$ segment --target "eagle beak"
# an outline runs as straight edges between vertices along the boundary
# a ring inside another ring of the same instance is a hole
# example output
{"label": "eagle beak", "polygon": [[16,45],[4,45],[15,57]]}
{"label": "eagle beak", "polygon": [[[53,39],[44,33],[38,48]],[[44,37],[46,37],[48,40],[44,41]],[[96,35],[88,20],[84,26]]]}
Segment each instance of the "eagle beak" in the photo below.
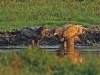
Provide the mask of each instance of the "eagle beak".
{"label": "eagle beak", "polygon": [[58,34],[56,33],[54,33],[54,36]]}

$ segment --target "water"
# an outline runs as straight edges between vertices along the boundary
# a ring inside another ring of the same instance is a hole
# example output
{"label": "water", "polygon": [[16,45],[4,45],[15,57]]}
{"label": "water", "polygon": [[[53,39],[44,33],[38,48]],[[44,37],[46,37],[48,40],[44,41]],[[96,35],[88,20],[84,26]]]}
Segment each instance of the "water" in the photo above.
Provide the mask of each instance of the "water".
{"label": "water", "polygon": [[[0,46],[0,52],[10,52],[8,51],[13,52],[20,51],[24,50],[28,48],[28,46],[23,46],[19,45],[21,46]],[[96,51],[100,51],[100,47],[86,46],[75,46],[75,50],[76,49],[80,51],[86,52],[87,51],[92,51],[90,52]],[[61,46],[60,45],[56,45],[50,46],[49,45],[45,46],[40,45],[40,48],[44,50],[55,51],[60,50]]]}
{"label": "water", "polygon": [[0,46],[0,52],[19,52],[28,48],[27,46]]}

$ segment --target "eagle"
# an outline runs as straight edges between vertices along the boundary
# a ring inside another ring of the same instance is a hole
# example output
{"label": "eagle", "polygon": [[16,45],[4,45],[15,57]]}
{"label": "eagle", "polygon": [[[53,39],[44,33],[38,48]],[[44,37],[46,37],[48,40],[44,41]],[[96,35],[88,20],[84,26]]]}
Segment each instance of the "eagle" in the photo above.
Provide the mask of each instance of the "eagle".
{"label": "eagle", "polygon": [[[70,40],[72,38],[73,38],[75,43],[75,41],[79,41],[80,40],[78,36],[82,34],[86,34],[85,33],[88,29],[83,27],[82,25],[70,24],[66,24],[68,25],[64,25],[59,28],[55,28],[54,31],[54,36],[55,36],[62,42],[64,42]],[[64,44],[64,46],[65,46],[65,45]]]}
{"label": "eagle", "polygon": [[23,36],[27,38],[32,39],[31,42],[32,46],[34,46],[35,42],[37,46],[44,37],[46,33],[49,29],[45,26],[41,26],[39,27],[26,27],[20,30],[21,34],[20,32],[21,36]]}
{"label": "eagle", "polygon": [[59,41],[63,41],[73,37],[76,39],[77,38],[78,40],[78,36],[82,34],[86,34],[85,33],[87,30],[87,28],[85,28],[81,25],[69,24],[65,25],[64,25],[59,28],[55,28],[54,31],[54,36],[55,36],[59,39],[61,40]]}

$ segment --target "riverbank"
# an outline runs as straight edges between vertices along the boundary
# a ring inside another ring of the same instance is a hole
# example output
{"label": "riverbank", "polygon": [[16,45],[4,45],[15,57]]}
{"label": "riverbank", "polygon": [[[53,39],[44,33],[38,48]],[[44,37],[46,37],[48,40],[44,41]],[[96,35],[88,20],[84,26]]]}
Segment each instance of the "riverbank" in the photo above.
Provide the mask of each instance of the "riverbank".
{"label": "riverbank", "polygon": [[[14,31],[10,32],[11,31],[0,32],[0,46],[5,46],[9,45],[13,46],[24,45],[29,45],[31,42],[32,38],[28,38],[24,36],[21,36],[20,31],[21,30],[16,30],[18,31]],[[75,41],[75,45],[86,46],[92,46],[98,44],[96,45],[100,44],[100,26],[92,26],[94,27],[90,28],[89,29],[86,33],[79,36],[79,40],[77,41]],[[57,45],[62,44],[62,42],[58,40],[54,35],[53,37],[53,29],[55,28],[51,28],[49,32],[47,33],[46,34],[46,35],[41,41],[39,44],[40,45]]]}

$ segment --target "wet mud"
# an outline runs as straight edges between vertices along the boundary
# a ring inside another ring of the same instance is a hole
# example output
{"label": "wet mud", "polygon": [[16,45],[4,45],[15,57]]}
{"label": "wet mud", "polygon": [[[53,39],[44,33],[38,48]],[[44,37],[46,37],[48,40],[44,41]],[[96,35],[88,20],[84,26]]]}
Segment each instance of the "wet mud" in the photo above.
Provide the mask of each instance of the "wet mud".
{"label": "wet mud", "polygon": [[[31,44],[32,38],[28,38],[24,36],[23,37],[20,33],[20,30],[12,30],[14,31],[9,32],[11,31],[4,31],[0,32],[0,46],[4,46],[11,45],[15,46],[20,45],[27,45]],[[91,46],[95,43],[99,44],[100,42],[100,27],[98,26],[99,27],[96,26],[91,28],[90,29],[90,30],[85,33],[87,34],[83,34],[79,36],[80,40],[79,41],[75,41],[75,45],[77,45],[90,46],[91,44]],[[45,37],[40,41],[39,45],[57,45],[62,44],[62,42],[58,40],[54,35],[53,37],[53,29],[54,28],[50,29],[50,31],[46,33]]]}

